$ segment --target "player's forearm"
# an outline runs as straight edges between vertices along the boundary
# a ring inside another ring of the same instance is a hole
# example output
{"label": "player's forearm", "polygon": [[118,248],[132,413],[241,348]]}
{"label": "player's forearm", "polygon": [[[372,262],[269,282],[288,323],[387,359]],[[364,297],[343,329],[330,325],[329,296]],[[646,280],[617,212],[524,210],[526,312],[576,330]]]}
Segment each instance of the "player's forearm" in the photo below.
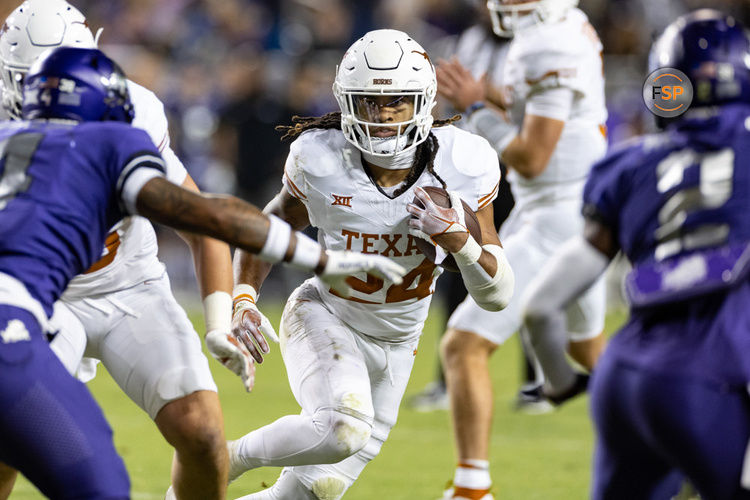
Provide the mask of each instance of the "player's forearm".
{"label": "player's forearm", "polygon": [[224,242],[211,238],[199,236],[188,237],[188,245],[190,246],[201,296],[204,298],[212,293],[219,291],[231,294],[233,285],[231,256],[229,246]]}
{"label": "player's forearm", "polygon": [[243,284],[252,286],[256,292],[259,292],[273,265],[272,264],[261,260],[254,255],[239,249],[235,251],[233,264],[234,268],[234,284],[237,285]]}
{"label": "player's forearm", "polygon": [[268,218],[255,207],[237,198],[228,196],[223,197],[200,195],[175,186],[162,178],[156,178],[148,181],[139,192],[136,203],[137,213],[152,220],[177,229],[206,235],[226,242],[252,253],[260,254],[261,258],[272,262],[285,261],[299,268],[320,271],[325,265],[327,261],[325,252],[313,241],[303,235],[293,232],[288,225],[278,220],[272,225]]}
{"label": "player's forearm", "polygon": [[475,132],[486,139],[492,146],[505,164],[512,168],[525,178],[533,178],[540,174],[546,167],[549,157],[545,152],[541,151],[539,146],[519,132],[516,126],[506,121],[504,117],[498,112],[488,108],[483,108],[472,114],[469,119],[469,123]]}
{"label": "player's forearm", "polygon": [[[256,256],[238,249],[235,253],[234,266],[234,281],[235,285],[245,284],[253,287],[256,293],[260,291],[262,285],[272,268],[272,264],[263,261]],[[290,196],[284,188],[282,191],[269,202],[263,210],[265,214],[277,216],[297,231],[305,229],[309,224],[306,208],[297,199]]]}
{"label": "player's forearm", "polygon": [[527,179],[533,179],[542,173],[546,167],[551,155],[546,154],[539,147],[532,144],[520,135],[517,135],[508,145],[503,152],[501,156],[502,162],[517,172],[523,177]]}
{"label": "player's forearm", "polygon": [[[201,295],[204,299],[209,295],[216,292],[222,292],[231,294],[233,282],[232,277],[231,258],[229,246],[221,241],[192,233],[178,231],[178,235],[185,241],[190,248],[193,257],[195,270]],[[195,193],[201,192],[192,177],[188,173],[180,186]],[[173,161],[180,162],[170,148],[166,148],[162,154],[166,157]]]}
{"label": "player's forearm", "polygon": [[507,121],[503,115],[498,111],[488,107],[484,107],[470,114],[468,121],[471,130],[487,140],[501,158],[504,151],[510,142],[514,140],[518,133],[518,127]]}
{"label": "player's forearm", "polygon": [[502,248],[494,243],[481,246],[470,236],[461,250],[452,254],[461,273],[463,281],[469,293],[478,305],[484,309],[492,311],[498,311],[504,309],[512,298],[515,282],[513,273]]}
{"label": "player's forearm", "polygon": [[[467,233],[449,233],[435,237],[435,241],[447,252],[453,254],[459,252],[466,247],[468,240],[471,236]],[[484,249],[482,249],[480,254],[476,263],[490,276],[494,276],[497,270],[497,259],[493,254]]]}

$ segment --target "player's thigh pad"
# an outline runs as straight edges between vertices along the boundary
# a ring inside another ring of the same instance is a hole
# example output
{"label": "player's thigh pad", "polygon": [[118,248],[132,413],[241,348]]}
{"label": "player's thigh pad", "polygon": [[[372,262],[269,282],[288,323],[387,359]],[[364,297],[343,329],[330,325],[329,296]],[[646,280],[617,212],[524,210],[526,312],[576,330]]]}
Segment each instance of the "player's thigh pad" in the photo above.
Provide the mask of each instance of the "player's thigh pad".
{"label": "player's thigh pad", "polygon": [[174,298],[165,273],[162,278],[146,282],[125,290],[113,293],[98,299],[89,299],[67,303],[82,321],[89,335],[89,346],[85,355],[100,358],[113,378],[129,397],[153,419],[165,404],[200,390],[217,391],[207,360],[201,349],[201,341],[186,314]]}
{"label": "player's thigh pad", "polygon": [[291,295],[282,315],[280,334],[281,350],[284,360],[292,393],[306,414],[312,415],[321,410],[334,410],[350,415],[372,424],[374,413],[366,357],[357,344],[356,334],[323,304],[313,284],[306,282]]}
{"label": "player's thigh pad", "polygon": [[80,321],[64,302],[58,300],[54,305],[53,315],[50,321],[50,331],[55,334],[50,344],[51,348],[63,364],[70,374],[75,375],[83,357],[87,342],[86,333],[82,324]]}
{"label": "player's thigh pad", "polygon": [[114,448],[111,431],[102,413],[84,385],[71,376],[50,349],[45,336],[31,314],[23,310],[0,305],[0,436],[0,460],[18,469],[49,498],[129,498],[129,480],[123,463]]}

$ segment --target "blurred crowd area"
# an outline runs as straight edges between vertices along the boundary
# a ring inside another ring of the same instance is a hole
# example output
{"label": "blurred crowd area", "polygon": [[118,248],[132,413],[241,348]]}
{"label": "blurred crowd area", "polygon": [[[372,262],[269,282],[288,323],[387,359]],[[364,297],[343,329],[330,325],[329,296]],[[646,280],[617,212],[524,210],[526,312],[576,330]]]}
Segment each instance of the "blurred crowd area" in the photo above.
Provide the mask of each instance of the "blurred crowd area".
{"label": "blurred crowd area", "polygon": [[[434,58],[449,57],[453,41],[466,29],[478,23],[490,30],[485,2],[464,0],[71,0],[87,17],[92,30],[103,29],[99,45],[122,65],[130,78],[154,91],[164,102],[170,122],[172,146],[202,189],[213,192],[232,193],[263,207],[280,188],[282,171],[288,148],[273,126],[288,123],[293,115],[316,116],[337,109],[331,90],[335,69],[346,48],[367,30],[389,27],[409,32]],[[736,14],[744,23],[750,20],[749,0],[581,0],[580,6],[589,16],[603,41],[609,117],[610,140],[618,141],[649,129],[653,121],[641,101],[641,87],[645,78],[648,48],[655,35],[680,14],[698,7],[712,7]],[[192,287],[192,265],[186,249],[167,235],[162,235],[162,250],[176,288]]]}

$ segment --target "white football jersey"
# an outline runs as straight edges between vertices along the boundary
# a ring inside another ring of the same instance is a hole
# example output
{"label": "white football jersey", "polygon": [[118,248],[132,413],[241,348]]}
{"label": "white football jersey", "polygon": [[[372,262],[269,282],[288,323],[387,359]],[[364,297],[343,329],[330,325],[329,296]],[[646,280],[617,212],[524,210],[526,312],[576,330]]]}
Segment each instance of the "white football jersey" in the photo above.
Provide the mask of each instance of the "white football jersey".
{"label": "white football jersey", "polygon": [[[353,328],[372,337],[397,341],[412,339],[420,334],[435,287],[435,278],[442,272],[416,248],[416,238],[409,234],[406,205],[414,199],[414,187],[442,185],[426,168],[415,183],[395,199],[388,197],[374,183],[363,169],[360,151],[346,141],[340,129],[306,131],[293,143],[285,166],[284,183],[289,193],[305,203],[311,224],[318,228],[318,239],[325,248],[383,255],[404,266],[408,271],[401,286],[361,272],[353,277],[351,297],[343,298],[330,291],[322,281],[315,280],[324,303],[343,321]],[[448,189],[457,191],[474,211],[486,207],[496,198],[500,177],[497,155],[485,139],[451,126],[432,129],[440,146],[434,161],[434,169],[445,182]]]}
{"label": "white football jersey", "polygon": [[[164,267],[157,257],[158,250],[156,237],[152,224],[145,218],[138,216],[128,216],[113,227],[106,240],[101,259],[94,264],[86,273],[76,276],[69,284],[62,298],[77,298],[97,294],[103,294],[127,288],[137,283],[157,278],[164,273]],[[146,131],[157,146],[166,163],[166,176],[168,180],[178,185],[183,183],[187,175],[186,169],[171,149],[169,143],[168,125],[163,105],[154,93],[129,80],[128,87],[135,112],[135,117],[132,125]]]}
{"label": "white football jersey", "polygon": [[549,204],[562,199],[579,199],[582,195],[583,184],[593,163],[606,153],[605,123],[607,118],[604,93],[604,79],[601,53],[602,45],[595,30],[584,13],[577,8],[571,10],[563,21],[551,24],[539,24],[516,33],[509,49],[505,66],[504,86],[505,94],[511,105],[511,118],[518,125],[522,124],[526,103],[530,96],[560,87],[570,88],[574,93],[572,107],[560,140],[544,172],[530,181],[511,170],[509,178],[517,206],[524,206],[533,203]]}

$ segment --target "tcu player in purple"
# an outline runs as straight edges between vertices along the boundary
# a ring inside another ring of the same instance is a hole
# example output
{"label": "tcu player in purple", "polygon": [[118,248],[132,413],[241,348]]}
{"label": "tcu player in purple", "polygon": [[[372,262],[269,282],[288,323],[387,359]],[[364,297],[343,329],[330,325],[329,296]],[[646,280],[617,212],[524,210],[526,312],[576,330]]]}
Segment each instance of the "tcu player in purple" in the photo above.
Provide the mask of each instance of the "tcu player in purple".
{"label": "tcu player in purple", "polygon": [[129,126],[133,113],[124,75],[116,65],[97,49],[60,48],[39,59],[27,74],[24,87],[23,121],[0,124],[0,391],[0,461],[19,470],[50,498],[129,498],[129,482],[125,469],[112,444],[111,430],[85,386],[70,375],[47,344],[48,323],[54,304],[70,280],[99,258],[108,229],[125,215],[139,214],[169,226],[222,239],[271,261],[285,261],[302,269],[313,270],[347,294],[344,278],[354,270],[367,270],[399,282],[404,269],[385,258],[327,251],[278,220],[270,221],[253,206],[231,197],[206,197],[181,188],[164,179],[164,161],[146,132]]}
{"label": "tcu player in purple", "polygon": [[[596,368],[590,385],[597,440],[592,496],[596,499],[662,499],[677,491],[683,474],[694,484],[703,499],[750,499],[750,463],[745,463],[750,433],[750,280],[750,168],[750,39],[736,19],[705,8],[682,17],[669,26],[652,48],[649,69],[674,68],[686,73],[696,91],[691,107],[684,115],[665,124],[661,133],[638,139],[614,150],[593,169],[584,192],[585,234],[565,246],[541,283],[527,295],[525,320],[551,335],[559,329],[565,304],[597,279],[618,250],[622,250],[634,266],[625,283],[631,305],[631,317],[613,339]],[[561,355],[565,339],[558,339],[558,355],[539,356],[553,392],[576,394],[576,376]]]}

